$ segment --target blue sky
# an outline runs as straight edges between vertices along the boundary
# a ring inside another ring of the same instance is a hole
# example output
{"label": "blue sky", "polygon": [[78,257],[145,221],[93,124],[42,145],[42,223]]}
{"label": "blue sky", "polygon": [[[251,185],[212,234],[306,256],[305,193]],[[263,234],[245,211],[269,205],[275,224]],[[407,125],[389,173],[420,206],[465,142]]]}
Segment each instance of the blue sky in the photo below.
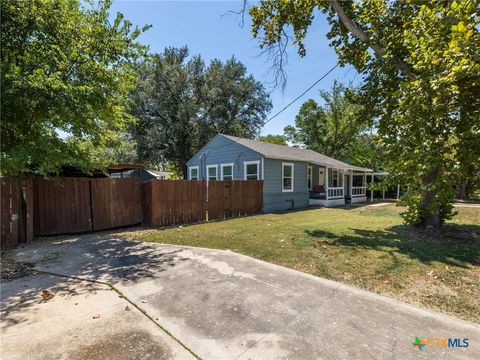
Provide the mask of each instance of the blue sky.
{"label": "blue sky", "polygon": [[[337,56],[329,46],[325,35],[329,28],[325,19],[320,15],[314,22],[306,41],[307,55],[304,59],[299,57],[294,46],[289,47],[289,62],[287,68],[288,81],[284,91],[273,88],[273,74],[268,72],[271,64],[266,55],[260,56],[261,50],[250,32],[250,20],[247,15],[244,28],[240,27],[240,19],[237,15],[222,16],[230,10],[240,10],[242,1],[149,1],[117,0],[113,2],[112,13],[121,12],[132,22],[137,25],[149,24],[153,27],[142,35],[139,41],[149,45],[152,52],[160,52],[167,46],[188,46],[192,54],[199,54],[207,61],[216,58],[223,60],[229,59],[233,55],[247,67],[248,72],[253,74],[256,79],[264,84],[271,95],[273,106],[270,116],[279,111],[335,65]],[[359,80],[354,69],[349,66],[336,69],[312,90],[264,127],[261,134],[283,134],[283,128],[287,125],[292,124],[300,106],[308,98],[319,100],[318,90],[330,88],[335,78],[344,82]]]}

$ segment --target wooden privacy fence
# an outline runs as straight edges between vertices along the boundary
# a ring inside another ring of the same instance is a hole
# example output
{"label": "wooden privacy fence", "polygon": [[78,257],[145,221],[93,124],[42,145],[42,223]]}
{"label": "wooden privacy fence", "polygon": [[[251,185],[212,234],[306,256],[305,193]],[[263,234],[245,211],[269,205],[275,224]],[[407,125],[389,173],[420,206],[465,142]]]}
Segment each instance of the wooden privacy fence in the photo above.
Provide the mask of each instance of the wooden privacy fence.
{"label": "wooden privacy fence", "polygon": [[86,178],[78,178],[59,177],[48,180],[41,178],[34,178],[33,182],[34,192],[33,190],[34,216],[34,235],[38,236],[91,231],[92,227],[90,195],[90,179]]}
{"label": "wooden privacy fence", "polygon": [[163,226],[192,223],[242,216],[261,212],[263,204],[263,181],[220,181],[152,180],[141,185],[138,177],[115,179],[103,178],[57,177],[48,180],[38,177],[21,181],[15,178],[7,178],[1,177],[1,245],[11,245],[31,241],[34,236],[87,232],[143,223],[148,226]]}
{"label": "wooden privacy fence", "polygon": [[245,180],[237,181],[217,181],[209,182],[208,187],[208,198],[207,207],[209,220],[222,220],[227,218],[243,216],[258,213],[262,211],[263,201],[263,181]]}
{"label": "wooden privacy fence", "polygon": [[162,180],[152,180],[144,184],[144,223],[149,226],[164,226],[213,220],[222,220],[227,218],[247,215],[261,212],[263,204],[263,181],[214,181]]}
{"label": "wooden privacy fence", "polygon": [[32,188],[32,180],[28,179],[23,181],[15,177],[0,177],[1,185],[0,193],[1,201],[1,245],[14,245],[20,242],[30,242],[33,238],[32,214],[33,210],[32,207],[33,203],[32,198],[33,193]]}
{"label": "wooden privacy fence", "polygon": [[101,178],[91,180],[92,208],[93,230],[99,230],[124,226],[128,225],[139,224],[142,222],[142,199],[141,194],[140,181],[138,177],[117,179]]}
{"label": "wooden privacy fence", "polygon": [[142,220],[142,209],[139,177],[117,179],[101,178],[80,178],[58,177],[51,180],[40,178],[34,178],[34,235],[39,236],[100,230],[129,225],[140,224]]}
{"label": "wooden privacy fence", "polygon": [[164,226],[176,224],[200,222],[205,220],[206,200],[205,181],[173,180],[152,180],[143,184],[144,216],[144,223],[148,226]]}

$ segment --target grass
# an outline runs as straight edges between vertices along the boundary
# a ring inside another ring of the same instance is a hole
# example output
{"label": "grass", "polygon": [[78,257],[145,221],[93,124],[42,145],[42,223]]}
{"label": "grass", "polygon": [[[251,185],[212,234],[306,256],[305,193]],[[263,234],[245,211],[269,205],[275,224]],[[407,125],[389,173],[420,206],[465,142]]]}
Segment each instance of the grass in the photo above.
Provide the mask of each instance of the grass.
{"label": "grass", "polygon": [[480,322],[480,231],[480,208],[458,208],[458,215],[440,231],[427,231],[403,225],[399,213],[401,209],[390,205],[381,207],[356,206],[328,209],[323,208],[246,217],[217,222],[164,229],[127,232],[123,236],[135,240],[223,249],[227,249],[307,273],[333,280],[443,312],[471,321]]}

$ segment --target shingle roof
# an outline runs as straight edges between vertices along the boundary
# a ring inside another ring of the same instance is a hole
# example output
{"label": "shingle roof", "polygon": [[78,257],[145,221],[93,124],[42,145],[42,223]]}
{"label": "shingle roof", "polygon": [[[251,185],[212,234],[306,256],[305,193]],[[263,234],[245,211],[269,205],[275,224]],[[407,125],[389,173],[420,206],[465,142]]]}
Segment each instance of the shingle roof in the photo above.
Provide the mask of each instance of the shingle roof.
{"label": "shingle roof", "polygon": [[171,172],[161,171],[146,169],[148,170],[144,170],[149,173],[153,176],[158,177],[163,176],[167,176],[171,175]]}
{"label": "shingle roof", "polygon": [[303,149],[280,145],[273,144],[264,142],[221,134],[222,136],[261,154],[267,158],[284,160],[299,161],[307,162],[319,165],[343,169],[348,169],[362,171],[373,171],[369,169],[348,164],[311,150]]}

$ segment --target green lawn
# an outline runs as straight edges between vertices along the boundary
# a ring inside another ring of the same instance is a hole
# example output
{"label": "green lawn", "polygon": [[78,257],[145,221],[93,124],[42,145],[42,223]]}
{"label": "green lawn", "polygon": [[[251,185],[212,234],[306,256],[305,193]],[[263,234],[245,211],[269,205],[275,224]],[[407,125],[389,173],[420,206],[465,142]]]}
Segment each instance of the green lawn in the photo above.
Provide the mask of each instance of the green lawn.
{"label": "green lawn", "polygon": [[275,214],[268,214],[175,228],[127,232],[122,235],[134,240],[224,249],[228,249],[260,259],[344,283],[457,316],[472,321],[480,322],[480,228],[480,208],[458,208],[459,214],[440,231],[428,232],[403,225],[399,213],[401,209],[389,205],[382,207],[356,206],[330,209],[321,208]]}

